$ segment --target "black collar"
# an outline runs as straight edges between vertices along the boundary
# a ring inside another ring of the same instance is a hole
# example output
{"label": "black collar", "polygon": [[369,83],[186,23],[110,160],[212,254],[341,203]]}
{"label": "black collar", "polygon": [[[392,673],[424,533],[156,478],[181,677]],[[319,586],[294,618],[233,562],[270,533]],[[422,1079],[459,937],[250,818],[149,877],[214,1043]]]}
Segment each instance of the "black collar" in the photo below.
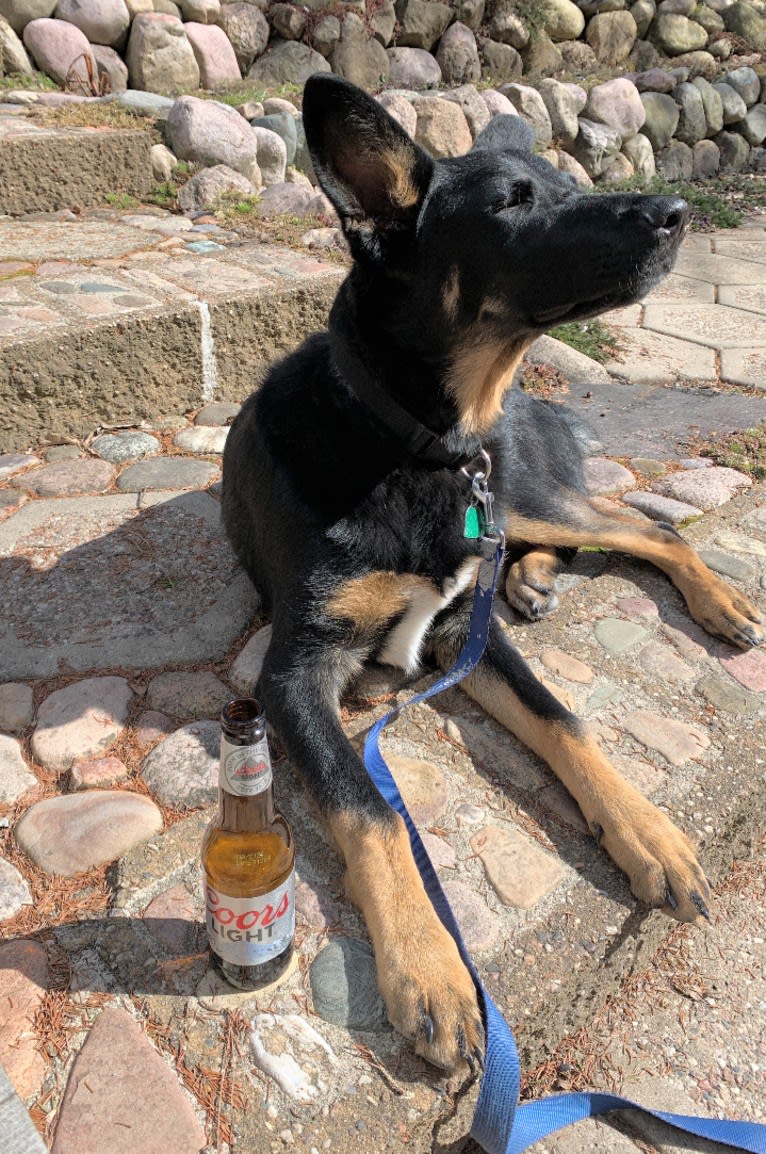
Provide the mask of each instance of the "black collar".
{"label": "black collar", "polygon": [[345,377],[345,383],[356,396],[393,435],[410,456],[431,467],[457,470],[467,465],[480,455],[481,445],[478,439],[463,442],[463,446],[459,448],[450,447],[443,436],[424,425],[386,392],[377,386],[365,372],[353,373],[353,385],[351,379],[352,373]]}

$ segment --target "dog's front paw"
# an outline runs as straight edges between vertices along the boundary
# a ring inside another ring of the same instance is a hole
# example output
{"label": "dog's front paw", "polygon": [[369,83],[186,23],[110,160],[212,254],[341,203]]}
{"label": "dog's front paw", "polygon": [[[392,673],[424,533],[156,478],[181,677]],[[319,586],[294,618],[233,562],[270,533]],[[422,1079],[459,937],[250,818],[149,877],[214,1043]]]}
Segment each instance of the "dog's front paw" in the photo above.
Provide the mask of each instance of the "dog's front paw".
{"label": "dog's front paw", "polygon": [[404,820],[397,814],[384,823],[372,823],[363,816],[347,812],[336,816],[331,827],[347,862],[346,886],[351,899],[363,910],[375,953],[378,984],[392,1025],[413,1042],[417,1052],[434,1065],[452,1071],[473,1070],[482,1062],[484,1039],[476,988],[451,935],[438,917],[426,893],[412,854]]}
{"label": "dog's front paw", "polygon": [[761,645],[766,641],[766,630],[764,626],[764,616],[737,590],[717,578],[713,577],[706,587],[692,593],[687,599],[692,616],[707,632],[720,637],[743,649]]}
{"label": "dog's front paw", "polygon": [[606,814],[601,821],[591,823],[591,828],[598,841],[629,878],[633,894],[647,905],[659,909],[679,921],[702,924],[703,919],[709,919],[710,886],[689,839],[658,809],[636,793],[627,806],[621,805],[619,815]]}
{"label": "dog's front paw", "polygon": [[438,921],[434,926],[415,932],[408,944],[385,950],[385,956],[378,957],[378,980],[392,1026],[413,1042],[416,1052],[435,1066],[452,1071],[467,1067],[472,1073],[483,1064],[484,1032],[474,984],[459,955],[453,939]]}
{"label": "dog's front paw", "polygon": [[510,605],[529,620],[536,621],[552,612],[558,605],[558,598],[555,591],[555,577],[547,572],[531,572],[521,561],[510,566],[505,586],[507,599]]}

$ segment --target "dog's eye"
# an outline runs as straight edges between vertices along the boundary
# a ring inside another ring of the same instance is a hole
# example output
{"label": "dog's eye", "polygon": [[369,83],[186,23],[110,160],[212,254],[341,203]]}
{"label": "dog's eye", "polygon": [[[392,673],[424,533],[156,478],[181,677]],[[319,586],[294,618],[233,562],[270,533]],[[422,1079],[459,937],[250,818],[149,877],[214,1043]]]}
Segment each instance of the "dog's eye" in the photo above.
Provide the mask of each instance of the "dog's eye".
{"label": "dog's eye", "polygon": [[510,186],[491,206],[491,213],[496,214],[508,209],[532,202],[533,198],[532,187],[527,181],[519,181]]}

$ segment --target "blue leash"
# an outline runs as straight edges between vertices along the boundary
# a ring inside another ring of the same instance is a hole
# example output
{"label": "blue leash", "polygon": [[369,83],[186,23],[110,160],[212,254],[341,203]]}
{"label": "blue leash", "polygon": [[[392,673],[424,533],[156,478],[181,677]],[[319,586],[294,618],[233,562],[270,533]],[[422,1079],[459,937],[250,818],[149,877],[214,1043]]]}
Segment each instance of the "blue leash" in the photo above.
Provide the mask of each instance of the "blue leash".
{"label": "blue leash", "polygon": [[494,593],[503,557],[504,539],[484,535],[480,544],[491,546],[492,556],[485,555],[479,570],[467,641],[452,668],[432,686],[391,711],[371,728],[365,743],[364,760],[370,777],[386,801],[403,817],[408,830],[413,853],[427,892],[442,923],[453,936],[461,956],[474,981],[484,1019],[486,1044],[484,1072],[470,1136],[489,1154],[520,1154],[535,1142],[553,1132],[583,1119],[618,1109],[637,1109],[689,1133],[755,1154],[766,1154],[766,1125],[737,1121],[711,1119],[650,1110],[626,1098],[607,1093],[585,1092],[561,1094],[520,1105],[520,1067],[514,1035],[484,987],[466,947],[452,911],[425,848],[379,748],[378,739],[383,728],[407,707],[425,700],[458,683],[479,663],[487,645]]}

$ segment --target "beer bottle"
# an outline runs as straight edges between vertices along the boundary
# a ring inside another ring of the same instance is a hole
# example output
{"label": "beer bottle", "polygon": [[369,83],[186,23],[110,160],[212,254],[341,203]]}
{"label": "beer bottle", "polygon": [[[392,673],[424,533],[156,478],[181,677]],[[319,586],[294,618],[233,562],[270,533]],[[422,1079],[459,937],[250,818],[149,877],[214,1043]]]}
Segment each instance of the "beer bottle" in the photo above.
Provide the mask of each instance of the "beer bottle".
{"label": "beer bottle", "polygon": [[202,845],[207,929],[214,965],[229,983],[243,990],[255,990],[274,981],[287,967],[292,957],[295,922],[294,899],[294,848],[292,831],[285,817],[275,809],[272,788],[272,768],[266,736],[264,716],[257,701],[250,697],[232,700],[221,710],[222,735],[219,779],[219,811],[207,830]]}

